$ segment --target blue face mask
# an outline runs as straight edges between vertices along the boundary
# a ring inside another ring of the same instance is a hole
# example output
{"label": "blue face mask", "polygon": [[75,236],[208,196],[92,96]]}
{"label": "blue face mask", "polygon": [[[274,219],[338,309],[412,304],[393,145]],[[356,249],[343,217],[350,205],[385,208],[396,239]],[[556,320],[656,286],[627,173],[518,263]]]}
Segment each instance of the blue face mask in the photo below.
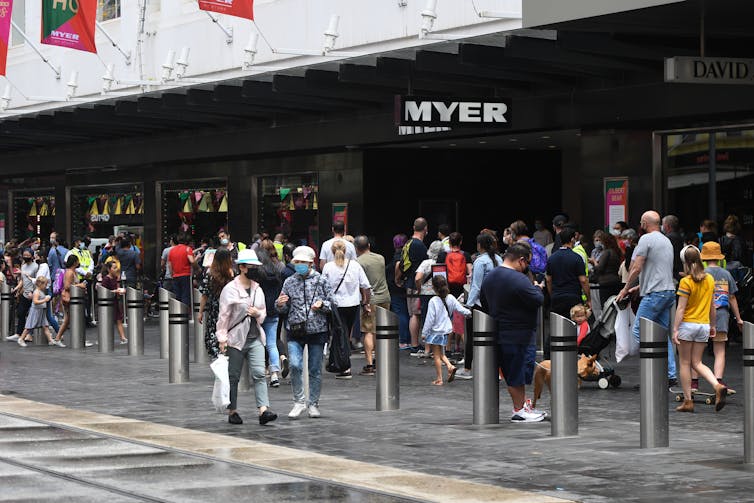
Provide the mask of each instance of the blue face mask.
{"label": "blue face mask", "polygon": [[309,272],[309,266],[308,264],[304,264],[298,263],[300,264],[294,264],[295,272],[301,275],[304,276]]}
{"label": "blue face mask", "polygon": [[79,244],[79,248],[82,250],[86,249],[86,247],[85,242],[84,244],[83,242]]}

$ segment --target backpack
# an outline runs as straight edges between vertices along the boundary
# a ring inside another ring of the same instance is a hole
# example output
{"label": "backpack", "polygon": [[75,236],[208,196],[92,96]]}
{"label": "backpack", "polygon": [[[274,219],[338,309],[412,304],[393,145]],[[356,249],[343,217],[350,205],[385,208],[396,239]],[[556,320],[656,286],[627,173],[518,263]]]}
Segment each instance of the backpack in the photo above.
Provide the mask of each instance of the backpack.
{"label": "backpack", "polygon": [[57,295],[60,294],[64,287],[64,280],[65,270],[60,268],[56,270],[55,276],[52,287],[53,295]]}
{"label": "backpack", "polygon": [[405,279],[409,270],[411,269],[412,264],[409,252],[411,244],[413,239],[406,241],[403,247],[401,252],[401,256],[399,268],[399,272],[401,273],[401,277],[396,279],[400,280]]}
{"label": "backpack", "polygon": [[447,269],[447,280],[449,284],[460,285],[466,284],[467,276],[467,264],[465,254],[460,251],[452,251],[447,253],[445,260],[445,262]]}
{"label": "backpack", "polygon": [[537,274],[542,274],[546,272],[547,258],[547,253],[544,247],[543,247],[532,238],[528,240],[532,250],[532,257],[529,266],[532,273]]}

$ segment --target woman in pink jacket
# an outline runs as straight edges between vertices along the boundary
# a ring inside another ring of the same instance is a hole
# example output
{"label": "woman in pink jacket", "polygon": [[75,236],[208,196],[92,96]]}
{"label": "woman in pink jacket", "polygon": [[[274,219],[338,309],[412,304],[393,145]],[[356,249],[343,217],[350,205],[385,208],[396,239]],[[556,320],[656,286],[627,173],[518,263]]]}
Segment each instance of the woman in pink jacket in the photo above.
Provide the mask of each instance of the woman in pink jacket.
{"label": "woman in pink jacket", "polygon": [[265,336],[261,326],[266,316],[265,296],[259,284],[250,278],[255,277],[255,269],[262,265],[253,249],[240,250],[236,261],[240,274],[223,288],[220,298],[220,308],[216,329],[216,334],[221,353],[226,351],[229,358],[230,400],[228,421],[232,424],[242,424],[243,422],[237,411],[237,402],[238,386],[244,359],[247,360],[253,382],[260,424],[263,425],[278,418],[269,408],[268,388],[265,376]]}

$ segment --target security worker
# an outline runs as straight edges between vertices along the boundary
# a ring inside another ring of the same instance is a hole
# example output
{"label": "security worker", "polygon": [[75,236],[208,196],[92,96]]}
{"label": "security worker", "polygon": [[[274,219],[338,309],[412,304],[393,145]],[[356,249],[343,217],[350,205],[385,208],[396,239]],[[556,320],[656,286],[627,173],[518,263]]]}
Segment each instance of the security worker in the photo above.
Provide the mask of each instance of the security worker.
{"label": "security worker", "polygon": [[85,306],[85,315],[88,326],[93,326],[92,311],[92,305],[94,281],[93,282],[94,260],[88,247],[91,242],[90,236],[85,236],[83,239],[78,237],[74,238],[71,250],[67,256],[71,254],[75,255],[79,260],[80,266],[76,270],[79,281],[86,281],[87,300]]}

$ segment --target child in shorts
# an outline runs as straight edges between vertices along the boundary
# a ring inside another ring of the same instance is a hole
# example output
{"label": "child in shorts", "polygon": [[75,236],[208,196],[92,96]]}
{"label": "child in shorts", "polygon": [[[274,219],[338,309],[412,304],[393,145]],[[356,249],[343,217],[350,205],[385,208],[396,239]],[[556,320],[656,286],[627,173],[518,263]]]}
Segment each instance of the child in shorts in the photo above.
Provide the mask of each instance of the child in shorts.
{"label": "child in shorts", "polygon": [[684,403],[675,409],[680,412],[693,412],[694,404],[691,392],[691,372],[692,368],[714,387],[716,398],[716,412],[724,407],[727,394],[727,387],[719,383],[710,369],[702,363],[702,357],[709,337],[715,335],[715,308],[713,303],[714,283],[713,277],[705,272],[698,248],[692,245],[687,245],[680,252],[685,275],[680,281],[677,293],[678,297],[678,304],[673,326],[672,342],[678,346],[680,380],[683,388]]}
{"label": "child in shorts", "polygon": [[[738,289],[735,281],[730,273],[720,266],[720,261],[724,260],[726,256],[721,253],[720,243],[710,241],[703,244],[700,258],[707,263],[706,272],[714,278],[714,290],[713,301],[716,312],[716,333],[711,339],[713,343],[714,361],[713,373],[719,383],[724,384],[723,378],[725,369],[726,345],[731,311],[740,331],[743,329],[743,322],[741,318],[737,301],[735,295]],[[692,377],[692,388],[698,388],[698,380]],[[728,395],[736,392],[728,387]]]}
{"label": "child in shorts", "polygon": [[436,377],[432,385],[443,385],[442,372],[442,364],[444,363],[448,370],[447,383],[453,382],[457,368],[453,366],[445,355],[445,345],[447,344],[448,336],[453,330],[451,318],[453,312],[459,312],[467,318],[471,316],[471,311],[463,306],[450,292],[445,276],[436,275],[432,276],[432,284],[435,295],[429,301],[427,314],[422,331],[422,337],[432,350],[436,372]]}

